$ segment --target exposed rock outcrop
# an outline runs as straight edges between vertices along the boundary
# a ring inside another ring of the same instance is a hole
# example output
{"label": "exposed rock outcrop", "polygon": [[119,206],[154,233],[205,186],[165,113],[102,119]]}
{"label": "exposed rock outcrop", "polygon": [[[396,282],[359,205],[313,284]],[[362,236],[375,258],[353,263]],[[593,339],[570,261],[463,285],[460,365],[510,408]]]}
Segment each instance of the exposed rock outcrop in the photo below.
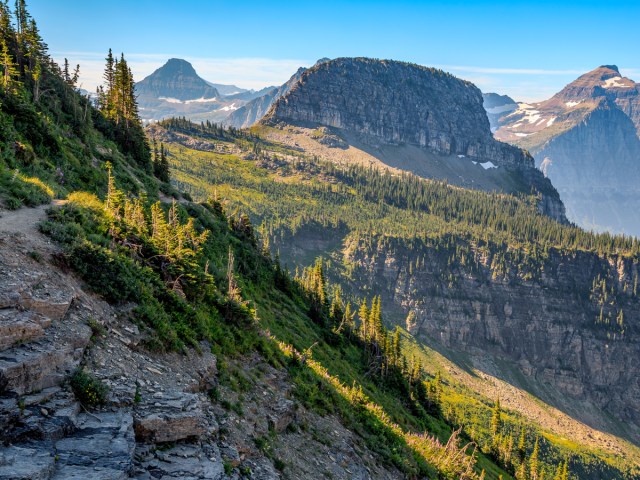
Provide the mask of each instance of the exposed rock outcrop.
{"label": "exposed rock outcrop", "polygon": [[500,166],[533,167],[533,159],[521,150],[496,141],[492,138],[486,114],[482,106],[482,94],[474,85],[442,71],[402,62],[359,58],[342,58],[318,64],[304,72],[288,93],[276,101],[264,120],[269,123],[280,122],[310,126],[323,125],[355,133],[391,144],[412,144],[442,155],[463,155],[478,161],[491,161]]}
{"label": "exposed rock outcrop", "polygon": [[[0,480],[139,480],[166,479],[221,480],[245,478],[272,480],[282,478],[284,465],[292,478],[320,478],[329,474],[338,479],[367,478],[402,479],[402,475],[392,468],[377,466],[377,459],[354,434],[343,427],[335,416],[323,417],[305,411],[291,395],[293,386],[285,370],[275,370],[257,355],[241,361],[240,370],[252,373],[242,396],[218,383],[217,360],[206,343],[200,344],[200,352],[153,354],[140,346],[145,334],[130,319],[130,306],[112,306],[87,291],[72,274],[58,270],[53,261],[61,253],[36,230],[38,220],[44,218],[44,208],[11,212],[0,224],[0,410]],[[108,388],[105,405],[91,412],[81,405],[71,391],[68,380],[73,371],[78,367]],[[274,454],[258,447],[258,439],[268,436],[281,463],[274,463]],[[321,428],[334,437],[330,447],[313,438]],[[297,425],[304,421],[305,432]]]}
{"label": "exposed rock outcrop", "polygon": [[[399,241],[388,239],[380,242],[346,243],[345,262],[352,266],[354,284],[384,292],[382,300],[391,317],[405,327],[405,319],[412,311],[410,331],[427,344],[465,352],[480,359],[491,358],[496,370],[489,373],[527,390],[595,428],[640,439],[640,374],[634,366],[640,356],[640,311],[634,286],[640,273],[634,260],[617,257],[604,258],[590,253],[566,254],[552,250],[538,265],[525,265],[509,260],[507,273],[496,267],[498,259],[481,249],[474,249],[473,260],[468,258],[465,265],[450,262],[449,252],[416,247],[410,249]],[[608,303],[601,307],[599,293],[606,282]],[[593,414],[596,406],[622,422],[611,421],[607,416]],[[416,258],[420,259],[420,266],[416,267]]]}

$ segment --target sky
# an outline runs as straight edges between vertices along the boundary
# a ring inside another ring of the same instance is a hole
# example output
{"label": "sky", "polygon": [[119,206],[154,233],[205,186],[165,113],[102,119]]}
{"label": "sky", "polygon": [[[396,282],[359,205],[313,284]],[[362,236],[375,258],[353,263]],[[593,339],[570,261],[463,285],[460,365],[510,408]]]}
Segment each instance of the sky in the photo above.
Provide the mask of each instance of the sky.
{"label": "sky", "polygon": [[467,1],[345,1],[155,0],[27,0],[29,10],[36,20],[53,58],[60,62],[67,57],[72,65],[80,64],[82,87],[93,91],[101,78],[106,52],[124,53],[138,81],[161,66],[170,58],[182,58],[191,62],[200,76],[209,81],[256,89],[284,83],[300,66],[310,66],[319,58],[362,56],[407,61],[440,68],[474,83],[483,91],[507,94],[519,101],[534,101],[548,98],[578,76],[603,64],[616,64],[624,76],[640,81],[640,27],[640,0],[522,1],[517,0]]}

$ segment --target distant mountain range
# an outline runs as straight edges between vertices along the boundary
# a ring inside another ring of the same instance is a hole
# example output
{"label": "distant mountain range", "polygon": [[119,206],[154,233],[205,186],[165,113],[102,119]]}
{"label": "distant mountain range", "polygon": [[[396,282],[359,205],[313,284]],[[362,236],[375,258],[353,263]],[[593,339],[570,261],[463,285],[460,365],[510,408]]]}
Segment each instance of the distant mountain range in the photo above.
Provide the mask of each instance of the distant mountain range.
{"label": "distant mountain range", "polygon": [[199,76],[191,64],[185,60],[174,58],[135,85],[142,118],[147,122],[151,122],[172,117],[183,116],[194,121],[209,120],[215,122],[221,122],[232,112],[240,108],[248,102],[270,93],[276,87],[269,87],[256,91],[245,89],[238,86],[208,82]]}
{"label": "distant mountain range", "polygon": [[603,65],[581,76],[548,100],[536,103],[517,103],[508,97],[489,94],[484,95],[484,104],[496,138],[529,150],[536,160],[536,164],[558,189],[567,208],[568,218],[584,227],[640,236],[640,97],[640,84],[622,76],[615,65]]}
{"label": "distant mountain range", "polygon": [[[287,82],[278,88],[274,87],[268,88],[262,96],[258,96],[249,102],[244,106],[233,112],[224,120],[224,124],[238,128],[245,128],[254,124],[263,118],[275,101],[289,92],[307,69],[301,66]],[[329,61],[329,58],[320,58],[313,66]]]}
{"label": "distant mountain range", "polygon": [[[483,95],[484,109],[488,118],[490,131],[499,140],[528,150],[534,157],[536,166],[551,180],[560,193],[566,207],[569,219],[586,228],[631,234],[640,236],[640,197],[637,186],[640,182],[640,87],[632,80],[622,77],[617,67],[604,65],[578,78],[549,100],[530,104],[517,102],[508,96],[489,93]],[[307,82],[318,77],[319,68],[309,77],[305,76],[309,70],[301,67],[284,85],[254,91],[231,85],[208,82],[200,77],[188,61],[173,59],[136,85],[142,117],[149,122],[180,115],[197,122],[207,120],[239,128],[251,127],[265,117],[273,107],[277,110],[271,119],[278,118],[286,112],[289,116],[300,99],[297,94],[308,90]],[[387,157],[387,161],[428,176],[443,178],[462,186],[510,191],[502,180],[497,183],[471,174],[465,165],[461,173],[457,165],[463,157],[471,157],[469,144],[452,134],[450,138],[427,138],[434,129],[430,123],[409,144],[422,142],[457,156],[436,171],[422,160],[404,161],[394,153],[375,153]],[[402,111],[395,109],[389,125],[374,127],[372,122],[357,136],[373,133],[399,144],[410,125],[421,125],[419,118],[407,123],[411,105]],[[314,115],[313,120],[319,125],[345,130],[342,117],[328,118],[337,112],[317,111],[313,108],[328,108],[319,96],[317,105],[306,105]],[[359,111],[366,116],[367,105],[374,106],[380,101],[369,88],[380,79],[376,75],[366,78],[367,87],[353,93],[353,101],[362,103]],[[387,108],[406,104],[403,83],[406,79],[398,78],[395,100]],[[276,107],[278,100],[287,96],[296,89],[295,102],[289,98]],[[468,110],[466,118],[474,120],[476,127],[486,120],[470,116]],[[312,69],[330,60],[321,58]],[[339,87],[353,89],[355,85],[343,85]],[[501,155],[495,150],[488,158]],[[491,144],[480,142],[484,149]],[[501,161],[491,161],[496,167]],[[471,149],[476,156],[482,153]],[[425,94],[418,92],[416,99]],[[475,141],[482,137],[474,134]]]}
{"label": "distant mountain range", "polygon": [[166,64],[141,81],[136,84],[136,89],[140,98],[153,98],[182,101],[191,101],[199,99],[204,100],[212,100],[221,96],[218,90],[207,82],[198,76],[192,65],[188,61],[172,58]]}

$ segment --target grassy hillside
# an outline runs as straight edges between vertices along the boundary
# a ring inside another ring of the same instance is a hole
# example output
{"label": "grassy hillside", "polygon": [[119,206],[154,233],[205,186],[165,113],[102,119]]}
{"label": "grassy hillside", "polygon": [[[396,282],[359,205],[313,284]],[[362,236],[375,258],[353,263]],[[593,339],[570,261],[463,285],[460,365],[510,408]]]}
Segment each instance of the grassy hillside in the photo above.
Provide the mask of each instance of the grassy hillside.
{"label": "grassy hillside", "polygon": [[[545,262],[552,253],[579,251],[638,258],[638,244],[636,239],[590,234],[572,226],[562,225],[537,213],[535,199],[461,190],[439,182],[425,181],[413,176],[391,175],[360,167],[342,168],[262,140],[252,132],[226,132],[177,121],[151,127],[151,134],[161,140],[167,140],[174,184],[196,199],[216,198],[235,216],[245,213],[258,225],[264,248],[279,252],[289,261],[294,255],[299,265],[311,265],[317,255],[324,255],[332,277],[348,284],[349,268],[335,252],[350,244],[377,242],[376,238],[387,237],[408,245],[414,243],[449,252],[449,257],[473,264],[474,250],[481,247],[492,260],[488,262],[495,275],[514,275],[525,281],[543,275]],[[489,397],[447,373],[443,390],[440,418],[450,425],[462,425],[466,434],[473,438],[484,452],[515,474],[522,468],[516,451],[520,435],[525,432],[525,459],[532,454],[536,438],[551,479],[556,474],[554,467],[568,457],[571,471],[583,478],[623,478],[631,473],[638,450],[625,442],[626,460],[609,451],[576,443],[569,430],[561,436],[513,411],[505,411],[499,446],[495,442],[490,425],[496,398]],[[408,358],[420,358],[431,379],[451,366],[442,356],[406,337],[405,352]],[[345,300],[358,304],[361,298],[344,292]],[[288,337],[300,331],[300,327],[282,332]],[[309,231],[333,233],[306,235]],[[427,428],[438,430],[436,423]],[[305,246],[298,249],[296,241]]]}

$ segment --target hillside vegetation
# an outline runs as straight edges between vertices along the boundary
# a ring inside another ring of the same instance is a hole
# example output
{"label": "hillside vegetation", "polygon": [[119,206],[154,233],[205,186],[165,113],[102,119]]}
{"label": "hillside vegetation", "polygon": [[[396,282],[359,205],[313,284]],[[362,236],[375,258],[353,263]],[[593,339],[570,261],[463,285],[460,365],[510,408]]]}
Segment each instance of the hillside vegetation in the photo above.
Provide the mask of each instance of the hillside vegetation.
{"label": "hillside vegetation", "polygon": [[[324,256],[329,277],[340,285],[328,293],[329,301],[338,297],[352,312],[361,304],[362,296],[375,294],[344,260],[341,250],[368,251],[373,257],[386,249],[411,252],[413,272],[424,270],[424,260],[433,252],[444,259],[440,271],[445,283],[455,290],[459,269],[474,272],[487,267],[494,277],[527,281],[541,278],[549,262],[560,256],[583,252],[599,256],[620,256],[637,262],[638,244],[636,239],[586,232],[574,226],[561,224],[538,213],[535,198],[520,197],[465,190],[410,175],[395,175],[357,166],[344,168],[259,139],[259,130],[241,131],[223,130],[213,125],[197,125],[180,120],[172,120],[150,127],[151,136],[166,143],[174,185],[196,199],[215,198],[237,215],[246,214],[257,223],[264,249],[276,252],[293,268],[316,264],[316,255]],[[580,478],[618,477],[633,464],[597,448],[581,447],[569,440],[544,431],[516,412],[509,413],[498,446],[490,426],[496,399],[479,396],[451,378],[451,383],[441,398],[446,399],[443,416],[453,425],[465,425],[464,430],[490,455],[494,455],[515,475],[524,478],[515,450],[524,424],[530,433],[524,436],[528,455],[533,452],[536,436],[547,457],[543,462],[558,462],[565,455],[573,455],[571,471],[580,471]],[[421,349],[410,351],[421,357],[434,379],[438,370]],[[621,334],[613,311],[612,321],[605,328],[610,336]],[[398,317],[395,309],[384,316]],[[636,449],[627,445],[632,459]],[[355,315],[355,322],[359,324],[361,316]],[[305,278],[301,270],[297,278]],[[635,328],[633,323],[624,328]]]}

